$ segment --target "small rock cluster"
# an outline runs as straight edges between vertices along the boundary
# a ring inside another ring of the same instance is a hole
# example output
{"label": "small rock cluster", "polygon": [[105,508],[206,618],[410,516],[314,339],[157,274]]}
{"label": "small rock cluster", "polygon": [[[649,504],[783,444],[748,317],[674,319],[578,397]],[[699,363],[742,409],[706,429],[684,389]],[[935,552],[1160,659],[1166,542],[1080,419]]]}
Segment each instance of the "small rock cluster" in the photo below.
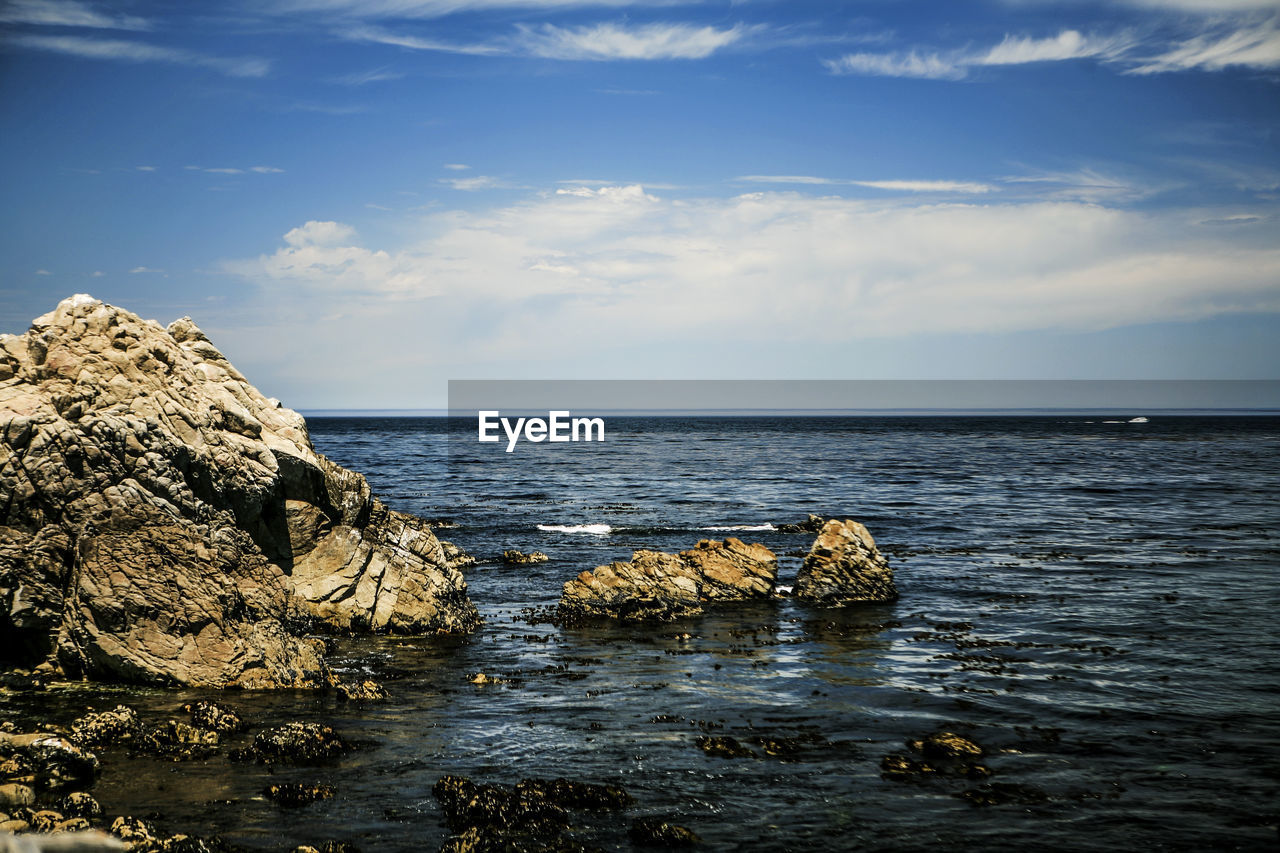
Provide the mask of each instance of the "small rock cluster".
{"label": "small rock cluster", "polygon": [[501,557],[504,564],[509,565],[530,565],[543,563],[549,560],[549,556],[540,551],[534,551],[527,553],[513,549],[503,550]]}
{"label": "small rock cluster", "polygon": [[[585,853],[600,850],[569,837],[572,824],[570,809],[615,812],[624,810],[635,804],[633,799],[622,787],[587,783],[563,778],[549,779],[525,779],[513,786],[477,783],[465,777],[445,776],[438,780],[431,790],[442,808],[447,826],[456,834],[441,847],[441,853],[480,853],[485,850],[515,853]],[[631,825],[628,836],[638,844],[678,847],[698,843],[698,838],[693,832],[662,817],[637,818]]]}
{"label": "small rock cluster", "polygon": [[797,577],[795,592],[796,598],[823,607],[842,606],[854,603],[895,601],[898,596],[892,570],[864,525],[852,520],[830,520],[825,523],[807,555]]}

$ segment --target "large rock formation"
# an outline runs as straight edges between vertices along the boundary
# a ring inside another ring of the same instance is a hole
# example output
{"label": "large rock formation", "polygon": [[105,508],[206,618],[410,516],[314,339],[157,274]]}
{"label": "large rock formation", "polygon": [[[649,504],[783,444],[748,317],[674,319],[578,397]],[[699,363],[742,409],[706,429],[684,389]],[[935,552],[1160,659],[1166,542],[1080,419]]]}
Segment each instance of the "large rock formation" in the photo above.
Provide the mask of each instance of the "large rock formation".
{"label": "large rock formation", "polygon": [[427,524],[379,503],[362,476],[339,467],[314,451],[303,418],[252,387],[187,317],[165,327],[79,294],[33,322],[26,334],[0,336],[0,657],[28,666],[47,661],[70,675],[176,684],[251,687],[313,686],[328,680],[317,642],[301,638],[304,632],[329,629],[414,632],[469,631],[478,620],[462,577]]}
{"label": "large rock formation", "polygon": [[805,558],[797,577],[795,592],[797,598],[822,606],[838,606],[858,602],[880,602],[897,600],[898,595],[887,559],[880,553],[866,527],[855,521],[830,520],[826,522]]}
{"label": "large rock formation", "polygon": [[692,549],[675,554],[644,550],[635,551],[630,562],[615,562],[581,574],[564,585],[559,610],[562,618],[609,617],[630,620],[670,620],[701,613],[705,604],[769,597],[777,576],[777,561],[772,551],[760,544],[748,545],[731,536],[724,541],[702,540]]}

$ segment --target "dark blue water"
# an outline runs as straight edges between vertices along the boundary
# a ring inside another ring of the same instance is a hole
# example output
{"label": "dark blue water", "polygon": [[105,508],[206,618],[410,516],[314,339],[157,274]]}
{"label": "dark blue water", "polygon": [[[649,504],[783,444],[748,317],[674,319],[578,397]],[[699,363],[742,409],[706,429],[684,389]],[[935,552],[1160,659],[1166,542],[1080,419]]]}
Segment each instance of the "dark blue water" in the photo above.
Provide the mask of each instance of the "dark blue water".
{"label": "dark blue water", "polygon": [[[1036,417],[609,419],[606,444],[522,445],[512,454],[473,441],[474,422],[450,439],[443,419],[312,419],[315,446],[341,464],[362,472],[391,507],[461,525],[440,533],[481,559],[467,581],[487,624],[471,638],[365,638],[341,643],[338,668],[384,679],[392,701],[360,707],[309,694],[232,695],[229,701],[257,720],[318,719],[378,744],[334,768],[276,771],[275,779],[324,780],[339,787],[337,799],[285,814],[258,797],[267,772],[215,758],[174,768],[146,759],[115,759],[95,792],[110,812],[157,810],[175,828],[267,847],[339,838],[373,849],[434,849],[446,835],[429,788],[445,772],[508,783],[532,775],[621,782],[638,800],[624,818],[583,816],[579,838],[626,851],[625,826],[636,815],[671,814],[717,850],[1112,849],[1140,845],[1151,850],[1274,849],[1280,817],[1280,500],[1280,418],[1153,417],[1147,424],[1102,423],[1103,417]],[[788,584],[813,536],[768,530],[711,531],[802,520],[809,512],[864,521],[896,568],[900,602],[827,612],[785,599],[656,627],[559,628],[527,616],[555,602],[565,579],[643,547],[674,551],[726,534],[764,543],[781,555],[781,582]],[[985,746],[993,782],[1021,785],[1022,801],[980,808],[955,795],[981,783],[948,777],[916,784],[882,779],[879,759],[938,729],[959,732]],[[800,738],[806,745],[791,757],[709,758],[694,743],[704,734]],[[192,695],[134,690],[47,698],[49,714],[120,698],[158,715]],[[504,548],[546,551],[553,560],[535,567],[505,568],[497,559]],[[539,529],[608,524],[606,534]],[[503,682],[469,684],[477,671]]]}

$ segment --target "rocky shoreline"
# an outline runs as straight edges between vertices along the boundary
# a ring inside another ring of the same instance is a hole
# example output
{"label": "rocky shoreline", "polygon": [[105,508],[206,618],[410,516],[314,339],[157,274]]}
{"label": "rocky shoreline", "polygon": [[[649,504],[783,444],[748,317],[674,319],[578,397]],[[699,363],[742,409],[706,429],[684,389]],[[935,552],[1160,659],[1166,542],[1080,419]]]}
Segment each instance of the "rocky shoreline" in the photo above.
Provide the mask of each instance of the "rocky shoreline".
{"label": "rocky shoreline", "polygon": [[[345,701],[378,701],[388,694],[375,680],[341,681],[326,663],[327,635],[364,633],[467,634],[481,623],[461,572],[477,561],[434,533],[448,522],[428,522],[389,508],[376,498],[365,479],[316,453],[302,417],[251,386],[188,317],[165,327],[81,294],[63,301],[22,335],[0,335],[0,660],[5,689],[24,690],[80,680],[179,687],[325,690]],[[0,851],[45,848],[12,846],[24,838],[63,837],[83,850],[204,851],[236,849],[221,840],[163,833],[139,815],[106,816],[90,792],[100,770],[97,750],[119,750],[172,762],[203,760],[223,752],[234,762],[324,766],[360,747],[323,723],[298,721],[253,732],[236,711],[215,701],[184,705],[185,719],[145,720],[129,705],[85,713],[68,727],[39,725],[29,732],[0,728]],[[563,625],[593,622],[664,623],[732,605],[782,598],[777,557],[768,547],[731,538],[701,541],[679,554],[637,549],[629,560],[599,566],[566,582],[554,618]],[[433,791],[453,832],[444,850],[588,850],[565,835],[574,809],[624,810],[632,800],[621,788],[564,779],[527,779],[510,788],[446,775]],[[795,598],[817,608],[896,600],[892,570],[861,523],[811,517],[777,531],[816,535],[795,582]],[[635,844],[677,847],[697,844],[697,834],[663,816],[632,820],[627,833]],[[320,781],[270,784],[262,795],[282,808],[303,808],[335,796],[338,786]],[[756,754],[731,737],[705,736],[697,745],[712,757]],[[800,741],[757,737],[749,742],[769,756],[806,748]],[[501,557],[509,568],[546,563],[546,553],[508,550]],[[355,849],[334,840],[314,849],[335,853]],[[902,773],[923,771],[904,757]],[[478,673],[472,684],[502,683]]]}

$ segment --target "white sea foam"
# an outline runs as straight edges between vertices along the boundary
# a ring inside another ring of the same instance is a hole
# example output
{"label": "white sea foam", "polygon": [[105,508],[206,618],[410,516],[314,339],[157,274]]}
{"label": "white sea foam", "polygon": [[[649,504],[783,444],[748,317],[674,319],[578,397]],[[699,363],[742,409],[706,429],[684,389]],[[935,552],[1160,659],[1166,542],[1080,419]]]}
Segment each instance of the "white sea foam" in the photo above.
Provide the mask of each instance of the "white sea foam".
{"label": "white sea foam", "polygon": [[785,595],[790,595],[793,590],[793,586],[789,585],[777,585],[774,589],[778,594]]}
{"label": "white sea foam", "polygon": [[1140,424],[1149,422],[1148,418],[1140,416],[1129,420],[1128,423],[1135,424]]}
{"label": "white sea foam", "polygon": [[607,524],[559,525],[550,525],[538,524],[537,529],[544,532],[575,533],[580,533],[596,535],[604,535],[608,534],[612,531],[612,527]]}
{"label": "white sea foam", "polygon": [[762,524],[754,524],[715,526],[702,527],[697,529],[707,531],[771,531],[777,529],[770,523],[764,523]]}

